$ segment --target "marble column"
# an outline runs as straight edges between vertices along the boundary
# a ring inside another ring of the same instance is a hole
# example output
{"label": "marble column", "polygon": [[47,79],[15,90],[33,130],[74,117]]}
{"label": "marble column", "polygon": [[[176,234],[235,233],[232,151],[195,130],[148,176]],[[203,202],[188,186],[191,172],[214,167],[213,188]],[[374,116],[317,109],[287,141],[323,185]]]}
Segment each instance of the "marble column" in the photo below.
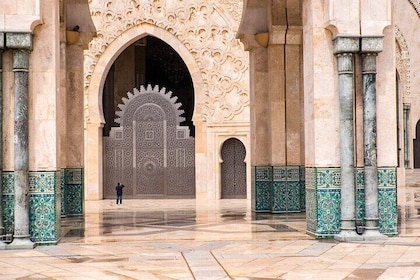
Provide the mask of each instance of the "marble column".
{"label": "marble column", "polygon": [[[3,65],[2,67],[3,60],[2,62],[2,57],[4,46],[4,33],[0,33],[0,236],[1,236],[6,233],[4,232],[3,219],[3,199],[2,201],[3,195],[3,183],[2,179],[3,161],[3,94],[2,73]],[[0,239],[0,249],[4,249],[5,245]]]}
{"label": "marble column", "polygon": [[340,160],[341,182],[341,220],[340,233],[334,236],[335,240],[344,241],[362,240],[362,237],[356,233],[356,227],[355,222],[356,216],[355,193],[355,178],[354,159],[355,155],[354,148],[354,60],[354,53],[359,51],[359,37],[338,37],[334,39],[334,53],[337,58],[339,94],[340,112]]}
{"label": "marble column", "polygon": [[15,193],[14,208],[14,229],[13,242],[8,247],[8,249],[27,249],[34,248],[35,244],[30,240],[29,235],[29,165],[28,134],[28,86],[29,62],[30,52],[32,48],[32,35],[27,33],[11,33],[9,37],[6,35],[6,43],[13,47],[14,96],[14,189]]}
{"label": "marble column", "polygon": [[378,52],[382,51],[383,45],[382,38],[369,37],[367,38],[361,38],[362,75],[363,79],[363,123],[364,145],[364,179],[365,201],[365,231],[363,236],[365,240],[375,240],[388,238],[379,232],[378,181],[377,158],[377,136],[376,107],[376,59]]}

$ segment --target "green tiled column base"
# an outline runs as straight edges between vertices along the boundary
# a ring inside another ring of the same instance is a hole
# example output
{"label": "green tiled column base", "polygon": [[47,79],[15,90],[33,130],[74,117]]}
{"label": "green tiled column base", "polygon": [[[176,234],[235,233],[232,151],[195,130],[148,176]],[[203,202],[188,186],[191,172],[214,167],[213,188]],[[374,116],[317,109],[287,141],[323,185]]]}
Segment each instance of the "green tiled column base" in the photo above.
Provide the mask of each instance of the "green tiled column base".
{"label": "green tiled column base", "polygon": [[[306,168],[306,194],[307,232],[312,235],[318,238],[331,238],[336,234],[340,232],[341,196],[341,181],[340,168],[321,168]],[[397,203],[397,188],[396,167],[378,167],[378,174],[379,210],[379,224],[380,232],[390,236],[398,234],[397,229],[397,216],[398,212]],[[356,169],[356,219],[363,224],[364,223],[365,209],[364,177],[363,168]]]}
{"label": "green tiled column base", "polygon": [[[391,236],[399,235],[397,226],[398,218],[397,193],[397,172],[395,167],[378,167],[378,190],[379,228],[380,232],[386,235]],[[365,211],[365,203],[364,201],[365,197],[364,188],[364,177],[363,168],[357,168],[357,191],[356,193],[357,219],[364,223]]]}
{"label": "green tiled column base", "polygon": [[[30,239],[40,245],[44,244],[46,245],[59,243],[60,235],[60,212],[61,205],[60,184],[60,173],[52,171],[44,171],[40,172],[29,172],[29,229]],[[13,233],[13,226],[14,220],[13,216],[14,202],[14,179],[13,172],[3,172],[3,222],[5,227],[6,233]]]}
{"label": "green tiled column base", "polygon": [[310,234],[318,238],[331,238],[335,234],[340,233],[340,201],[341,197],[340,192],[340,168],[317,168],[306,168],[306,197],[307,231]]}
{"label": "green tiled column base", "polygon": [[253,167],[252,184],[253,200],[252,198],[253,211],[258,212],[283,213],[305,211],[305,207],[304,176],[303,167],[297,166],[258,166]]}
{"label": "green tiled column base", "polygon": [[62,208],[61,215],[62,217],[71,216],[79,216],[83,215],[83,168],[67,168],[60,171],[63,177],[61,181],[62,201]]}

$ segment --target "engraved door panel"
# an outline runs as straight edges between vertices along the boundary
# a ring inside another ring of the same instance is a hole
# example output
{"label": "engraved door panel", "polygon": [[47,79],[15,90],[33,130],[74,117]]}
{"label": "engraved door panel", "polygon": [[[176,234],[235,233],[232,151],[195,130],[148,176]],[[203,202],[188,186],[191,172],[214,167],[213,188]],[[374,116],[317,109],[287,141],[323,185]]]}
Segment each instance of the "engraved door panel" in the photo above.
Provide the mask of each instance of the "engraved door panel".
{"label": "engraved door panel", "polygon": [[224,142],[221,152],[222,159],[223,161],[221,165],[221,179],[222,183],[221,198],[246,198],[246,165],[245,161],[246,151],[244,146],[240,140],[234,138],[230,138]]}
{"label": "engraved door panel", "polygon": [[115,120],[121,127],[111,127],[109,137],[104,137],[104,198],[115,198],[115,186],[118,181],[125,185],[124,196],[128,198],[141,197],[171,197],[190,198],[195,196],[195,163],[194,138],[190,137],[188,127],[179,125],[185,120],[182,116],[184,112],[180,109],[181,105],[171,96],[171,92],[167,93],[157,87],[148,86],[147,89],[141,86],[141,92],[134,88],[134,93],[128,93],[128,99],[123,99],[123,103],[118,106],[121,110],[115,113],[120,117]]}
{"label": "engraved door panel", "polygon": [[136,195],[146,196],[150,195],[159,196],[165,195],[165,166],[164,162],[165,158],[164,141],[164,131],[165,129],[163,121],[143,121],[136,124],[136,139],[135,137],[136,163],[135,171],[136,177]]}

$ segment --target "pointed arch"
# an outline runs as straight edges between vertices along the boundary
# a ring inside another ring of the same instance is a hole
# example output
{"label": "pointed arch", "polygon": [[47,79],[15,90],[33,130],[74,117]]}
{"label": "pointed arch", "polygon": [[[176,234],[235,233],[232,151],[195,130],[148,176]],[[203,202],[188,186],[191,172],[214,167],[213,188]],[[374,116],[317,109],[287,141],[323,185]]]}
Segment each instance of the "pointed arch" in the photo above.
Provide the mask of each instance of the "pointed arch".
{"label": "pointed arch", "polygon": [[[102,129],[104,122],[102,103],[102,97],[103,89],[107,74],[112,65],[116,59],[127,47],[143,37],[150,35],[158,38],[170,45],[180,56],[186,64],[192,78],[195,95],[195,108],[200,107],[196,104],[203,102],[200,98],[204,96],[203,89],[203,82],[199,67],[189,51],[177,38],[167,31],[152,25],[145,23],[129,29],[119,36],[103,51],[89,77],[89,86],[85,85],[84,114],[85,121],[84,136],[85,190],[85,197],[90,200],[103,199],[103,159]],[[200,112],[195,111],[192,119],[200,119]]]}

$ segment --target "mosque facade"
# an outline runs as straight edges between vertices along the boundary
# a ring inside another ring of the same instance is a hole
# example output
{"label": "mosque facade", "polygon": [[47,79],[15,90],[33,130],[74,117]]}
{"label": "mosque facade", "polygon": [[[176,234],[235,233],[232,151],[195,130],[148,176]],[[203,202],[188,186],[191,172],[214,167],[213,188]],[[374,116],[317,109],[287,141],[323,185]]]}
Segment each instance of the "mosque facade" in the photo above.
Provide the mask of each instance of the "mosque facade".
{"label": "mosque facade", "polygon": [[420,82],[416,30],[420,28],[420,2],[408,0],[353,1],[343,0],[215,0],[67,0],[11,0],[0,4],[0,64],[1,208],[2,248],[32,248],[37,244],[55,244],[59,242],[61,218],[84,215],[84,201],[114,198],[115,185],[119,182],[125,185],[124,196],[128,199],[194,198],[198,203],[214,203],[221,199],[247,199],[253,211],[271,213],[306,212],[307,233],[318,238],[334,238],[340,241],[378,240],[398,235],[398,218],[413,215],[414,207],[399,207],[399,203],[419,200],[420,191],[406,192],[420,186],[420,113],[417,86]]}

